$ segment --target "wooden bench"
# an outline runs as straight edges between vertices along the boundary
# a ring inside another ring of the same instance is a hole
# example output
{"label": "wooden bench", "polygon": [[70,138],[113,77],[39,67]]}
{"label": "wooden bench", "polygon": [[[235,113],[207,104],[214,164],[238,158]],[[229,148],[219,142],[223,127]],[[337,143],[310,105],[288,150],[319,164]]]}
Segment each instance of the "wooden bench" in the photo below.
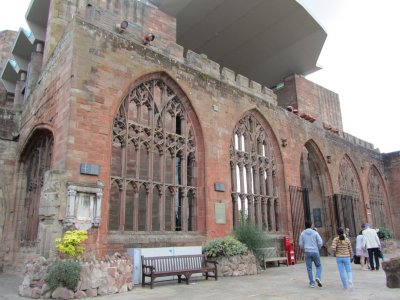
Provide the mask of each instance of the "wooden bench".
{"label": "wooden bench", "polygon": [[[149,284],[152,289],[155,278],[165,276],[172,276],[176,275],[178,278],[178,283],[181,283],[181,279],[182,275],[185,276],[186,284],[189,284],[189,281],[192,274],[197,273],[203,273],[207,280],[210,276],[216,279],[218,278],[217,271],[217,262],[207,260],[204,254],[200,254],[198,255],[188,255],[170,256],[148,257],[141,256],[142,264],[142,288]],[[150,282],[146,283],[145,281],[145,277],[150,277]],[[212,275],[209,274],[210,271]]]}
{"label": "wooden bench", "polygon": [[279,267],[281,263],[285,264],[288,266],[289,265],[288,260],[287,252],[285,251],[278,251],[276,247],[269,247],[267,248],[263,248],[257,249],[260,251],[261,255],[261,261],[263,264],[265,269],[268,262],[277,262]]}

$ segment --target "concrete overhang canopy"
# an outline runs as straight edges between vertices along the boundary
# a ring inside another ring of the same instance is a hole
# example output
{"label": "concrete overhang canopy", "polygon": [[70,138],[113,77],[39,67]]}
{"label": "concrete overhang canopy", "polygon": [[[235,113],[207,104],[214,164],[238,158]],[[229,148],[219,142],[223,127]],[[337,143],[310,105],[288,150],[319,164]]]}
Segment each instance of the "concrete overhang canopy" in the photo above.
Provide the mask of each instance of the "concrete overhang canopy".
{"label": "concrete overhang canopy", "polygon": [[25,16],[27,23],[31,30],[37,40],[44,42],[46,38],[46,31],[50,5],[51,0],[31,0],[31,1]]}
{"label": "concrete overhang canopy", "polygon": [[20,70],[17,64],[14,60],[8,60],[5,66],[1,75],[1,79],[8,93],[13,93],[14,95],[15,91],[16,83],[19,77],[19,74]]}
{"label": "concrete overhang canopy", "polygon": [[204,53],[219,64],[262,84],[271,87],[281,82],[286,76],[294,74],[306,75],[318,70],[317,61],[327,36],[321,25],[295,0],[153,0],[148,0],[161,10],[177,18],[177,42],[187,50],[192,50],[200,54]]}
{"label": "concrete overhang canopy", "polygon": [[34,47],[34,42],[35,38],[34,38],[32,33],[25,30],[21,28],[14,43],[13,50],[12,48],[12,53],[16,62],[20,68],[22,70],[27,71],[29,62],[30,62],[31,57],[31,53],[35,50]]}

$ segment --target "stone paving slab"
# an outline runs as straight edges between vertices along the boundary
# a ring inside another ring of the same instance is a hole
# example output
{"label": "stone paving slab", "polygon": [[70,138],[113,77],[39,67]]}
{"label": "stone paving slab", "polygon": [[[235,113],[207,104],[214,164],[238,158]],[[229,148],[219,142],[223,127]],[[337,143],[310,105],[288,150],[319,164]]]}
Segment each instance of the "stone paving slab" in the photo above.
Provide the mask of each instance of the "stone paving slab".
{"label": "stone paving slab", "polygon": [[[241,299],[264,299],[273,300],[277,299],[304,300],[322,299],[327,300],[347,299],[362,300],[391,300],[400,299],[400,289],[390,289],[386,287],[386,277],[384,271],[362,271],[359,265],[352,265],[354,281],[354,287],[353,291],[343,290],[334,257],[322,257],[323,272],[322,276],[323,288],[309,288],[306,271],[304,262],[290,267],[282,266],[268,268],[260,274],[252,276],[234,277],[220,277],[217,282],[211,278],[207,281],[203,277],[195,280],[189,285],[183,283],[179,284],[175,281],[156,283],[154,289],[142,288],[139,284],[131,292],[94,298],[99,300],[174,299],[214,299],[218,300]],[[0,273],[0,300],[26,299],[17,295],[18,286],[21,282],[21,278],[16,275]]]}

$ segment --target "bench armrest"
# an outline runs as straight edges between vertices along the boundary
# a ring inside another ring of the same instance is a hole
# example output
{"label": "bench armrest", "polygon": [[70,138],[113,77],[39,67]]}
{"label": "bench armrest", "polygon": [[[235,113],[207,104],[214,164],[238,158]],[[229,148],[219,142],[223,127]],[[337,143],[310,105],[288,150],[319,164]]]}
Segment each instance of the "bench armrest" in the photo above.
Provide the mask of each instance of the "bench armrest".
{"label": "bench armrest", "polygon": [[150,272],[154,272],[152,271],[156,268],[150,265],[142,265],[142,271],[146,270],[144,269],[149,269]]}
{"label": "bench armrest", "polygon": [[205,260],[205,262],[206,264],[211,263],[209,264],[214,264],[215,268],[217,266],[218,262],[210,260]]}
{"label": "bench armrest", "polygon": [[278,251],[278,255],[281,257],[287,257],[287,251]]}

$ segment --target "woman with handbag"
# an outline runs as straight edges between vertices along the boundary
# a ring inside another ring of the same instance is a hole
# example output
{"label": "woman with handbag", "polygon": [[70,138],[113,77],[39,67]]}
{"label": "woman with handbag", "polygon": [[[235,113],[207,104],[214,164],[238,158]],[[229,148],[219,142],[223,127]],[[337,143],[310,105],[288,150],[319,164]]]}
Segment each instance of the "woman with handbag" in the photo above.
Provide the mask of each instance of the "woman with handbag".
{"label": "woman with handbag", "polygon": [[[349,239],[345,235],[343,228],[338,228],[337,231],[338,236],[334,238],[332,244],[332,248],[335,255],[338,268],[340,276],[344,289],[353,288],[353,282],[351,266],[351,260],[353,253],[351,243]],[[347,275],[347,281],[346,278],[346,273]]]}

